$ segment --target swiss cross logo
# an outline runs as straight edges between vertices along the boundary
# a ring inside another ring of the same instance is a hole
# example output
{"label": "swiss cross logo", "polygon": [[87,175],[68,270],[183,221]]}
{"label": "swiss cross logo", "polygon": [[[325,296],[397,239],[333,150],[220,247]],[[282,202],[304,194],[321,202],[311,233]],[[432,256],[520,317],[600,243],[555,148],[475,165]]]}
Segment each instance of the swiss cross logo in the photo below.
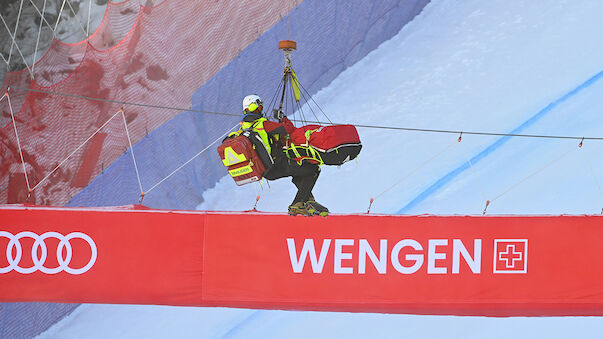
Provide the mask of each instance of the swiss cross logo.
{"label": "swiss cross logo", "polygon": [[494,239],[494,262],[493,269],[494,273],[527,273],[528,245],[528,239]]}

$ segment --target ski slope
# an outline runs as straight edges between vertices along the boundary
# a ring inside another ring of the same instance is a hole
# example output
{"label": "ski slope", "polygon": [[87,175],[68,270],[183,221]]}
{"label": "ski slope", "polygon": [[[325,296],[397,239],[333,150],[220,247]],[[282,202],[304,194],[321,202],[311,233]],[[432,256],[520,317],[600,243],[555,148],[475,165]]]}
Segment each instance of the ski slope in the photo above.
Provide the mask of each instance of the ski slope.
{"label": "ski slope", "polygon": [[[603,86],[603,22],[600,18],[603,2],[597,1],[479,1],[433,0],[419,16],[399,33],[342,74],[314,97],[333,122],[370,125],[507,133],[562,135],[593,137],[603,136],[603,126],[601,122]],[[603,141],[586,140],[580,149],[578,140],[462,135],[462,142],[457,142],[458,135],[361,128],[359,132],[364,146],[358,161],[335,167],[324,166],[314,192],[317,199],[336,213],[366,212],[370,198],[375,198],[371,211],[376,213],[433,214],[482,214],[486,200],[492,200],[487,214],[599,214],[603,205],[603,160],[599,155],[603,149]],[[595,317],[529,318],[501,318],[302,312],[212,308],[191,308],[148,306],[82,305],[72,314],[42,334],[41,338],[169,337],[238,338],[365,338],[369,337],[524,338],[598,338],[603,331],[603,319]],[[287,178],[266,184],[237,187],[231,178],[226,176],[205,193],[201,210],[250,210],[259,194],[258,210],[284,212],[294,196],[294,187]],[[257,93],[266,98],[273,93]]]}

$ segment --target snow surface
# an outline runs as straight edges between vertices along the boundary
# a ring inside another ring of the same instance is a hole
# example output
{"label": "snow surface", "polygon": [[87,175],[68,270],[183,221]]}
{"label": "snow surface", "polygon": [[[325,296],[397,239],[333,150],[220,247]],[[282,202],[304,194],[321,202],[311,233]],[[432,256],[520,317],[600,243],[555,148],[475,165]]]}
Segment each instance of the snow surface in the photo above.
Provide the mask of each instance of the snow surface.
{"label": "snow surface", "polygon": [[[603,1],[471,0],[461,1],[433,0],[420,15],[397,35],[346,71],[314,97],[334,122],[454,130],[603,137],[602,111],[603,77]],[[364,147],[358,161],[335,167],[324,166],[314,192],[317,199],[336,213],[365,212],[371,197],[375,198],[372,211],[377,213],[432,214],[481,214],[486,200],[492,200],[488,214],[599,214],[603,205],[603,157],[603,141],[586,140],[582,148],[577,147],[580,140],[520,138],[463,135],[462,142],[457,142],[458,135],[359,129]],[[407,337],[418,338],[535,338],[599,338],[603,332],[603,317],[500,318],[275,311],[237,309],[102,305],[84,305],[39,337],[44,338],[116,337],[303,338],[309,337],[326,338]],[[266,184],[237,187],[231,178],[225,176],[215,187],[204,193],[203,210],[249,210],[254,204],[256,195],[261,195],[258,210],[285,212],[295,192],[288,178]]]}

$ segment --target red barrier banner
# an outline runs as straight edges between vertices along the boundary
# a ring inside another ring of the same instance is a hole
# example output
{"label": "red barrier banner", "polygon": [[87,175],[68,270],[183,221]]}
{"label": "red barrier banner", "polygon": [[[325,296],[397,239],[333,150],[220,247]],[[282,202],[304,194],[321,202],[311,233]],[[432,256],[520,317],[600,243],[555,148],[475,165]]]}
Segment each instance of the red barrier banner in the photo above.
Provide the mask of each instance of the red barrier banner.
{"label": "red barrier banner", "polygon": [[5,206],[0,209],[0,301],[44,301],[49,302],[196,305],[201,301],[201,290],[203,258],[203,215],[171,213],[164,211],[124,208],[103,209],[27,207],[15,207]]}
{"label": "red barrier banner", "polygon": [[334,215],[324,218],[293,217],[281,214],[166,211],[124,208],[102,209],[56,208],[14,206],[0,208],[0,254],[0,283],[0,301],[40,301],[155,304],[336,311],[507,316],[603,315],[603,259],[600,254],[599,239],[603,238],[603,216],[424,216]]}

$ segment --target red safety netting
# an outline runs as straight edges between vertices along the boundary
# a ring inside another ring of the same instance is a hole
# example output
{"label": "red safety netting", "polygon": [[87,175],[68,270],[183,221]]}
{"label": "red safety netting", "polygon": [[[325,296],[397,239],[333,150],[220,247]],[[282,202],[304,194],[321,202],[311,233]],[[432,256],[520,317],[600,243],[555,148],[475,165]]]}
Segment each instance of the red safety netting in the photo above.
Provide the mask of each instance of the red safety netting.
{"label": "red safety netting", "polygon": [[[0,102],[0,203],[27,202],[41,204],[63,205],[129,148],[122,116],[118,114],[108,121],[123,105],[116,103],[93,101],[75,96],[80,96],[164,106],[189,108],[192,93],[207,81],[246,47],[285,15],[293,7],[288,2],[261,0],[251,2],[166,0],[155,4],[147,0],[147,6],[139,6],[138,0],[132,0],[119,3],[109,3],[102,24],[86,41],[70,45],[55,40],[44,56],[33,68],[35,81],[31,79],[29,70],[8,73],[0,97],[10,87],[9,93],[30,187],[35,188],[27,200],[28,191],[7,97]],[[162,108],[124,106],[125,114],[132,143],[136,143],[148,133],[182,111]],[[24,88],[44,91],[49,93],[28,91]],[[59,95],[53,93],[66,93],[74,96]],[[102,129],[86,142],[105,123]]]}

